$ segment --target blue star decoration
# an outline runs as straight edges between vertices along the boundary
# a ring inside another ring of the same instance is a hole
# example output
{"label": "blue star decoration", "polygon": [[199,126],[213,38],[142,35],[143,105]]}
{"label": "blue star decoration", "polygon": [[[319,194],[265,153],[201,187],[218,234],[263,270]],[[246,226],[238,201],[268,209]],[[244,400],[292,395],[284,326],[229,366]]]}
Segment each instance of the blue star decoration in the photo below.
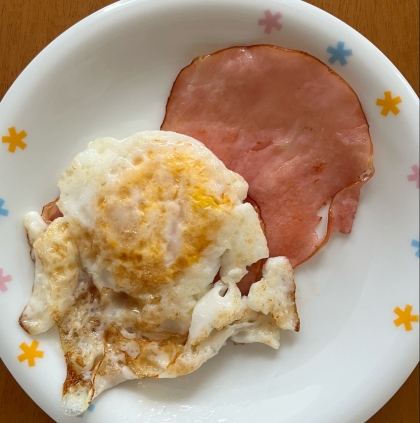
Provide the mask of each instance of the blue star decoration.
{"label": "blue star decoration", "polygon": [[[87,411],[92,412],[94,411],[95,405],[92,404],[91,403],[87,409]],[[84,412],[83,414],[77,416],[78,418],[82,418],[84,416]]]}
{"label": "blue star decoration", "polygon": [[0,215],[4,216],[8,216],[9,211],[7,209],[3,208],[3,206],[5,203],[5,202],[1,197],[0,200]]}
{"label": "blue star decoration", "polygon": [[344,45],[345,43],[341,41],[340,40],[337,44],[337,48],[330,46],[327,48],[327,52],[333,55],[328,59],[329,63],[333,64],[334,63],[338,60],[342,66],[347,64],[346,56],[351,56],[352,54],[352,49],[344,49]]}
{"label": "blue star decoration", "polygon": [[412,246],[416,248],[417,248],[416,254],[415,252],[416,257],[419,257],[419,240],[417,240],[413,239],[411,245]]}

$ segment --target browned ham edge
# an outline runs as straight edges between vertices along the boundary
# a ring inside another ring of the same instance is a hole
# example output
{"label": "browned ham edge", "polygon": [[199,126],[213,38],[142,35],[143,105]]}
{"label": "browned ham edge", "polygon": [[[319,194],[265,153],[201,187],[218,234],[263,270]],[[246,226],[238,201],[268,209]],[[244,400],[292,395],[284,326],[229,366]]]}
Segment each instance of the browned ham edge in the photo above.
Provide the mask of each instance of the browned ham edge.
{"label": "browned ham edge", "polygon": [[57,199],[47,204],[43,207],[41,215],[45,223],[49,224],[59,217],[63,216],[57,205],[58,197]]}

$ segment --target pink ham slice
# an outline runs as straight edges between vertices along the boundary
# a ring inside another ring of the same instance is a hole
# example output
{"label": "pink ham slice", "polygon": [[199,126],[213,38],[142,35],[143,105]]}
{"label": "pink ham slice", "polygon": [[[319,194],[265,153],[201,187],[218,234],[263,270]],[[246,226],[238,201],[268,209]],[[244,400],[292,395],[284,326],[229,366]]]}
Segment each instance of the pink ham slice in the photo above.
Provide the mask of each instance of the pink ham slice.
{"label": "pink ham slice", "polygon": [[[372,161],[373,150],[366,119],[357,96],[348,84],[319,60],[305,53],[267,45],[246,47],[233,47],[196,59],[180,72],[173,86],[167,105],[165,118],[161,128],[189,135],[201,141],[221,159],[227,167],[241,174],[249,184],[249,194],[259,205],[264,223],[271,256],[285,255],[294,267],[311,257],[325,244],[333,231],[350,232],[359,200],[360,189],[374,173]],[[327,234],[319,239],[315,229],[320,220],[317,211],[331,199]]]}

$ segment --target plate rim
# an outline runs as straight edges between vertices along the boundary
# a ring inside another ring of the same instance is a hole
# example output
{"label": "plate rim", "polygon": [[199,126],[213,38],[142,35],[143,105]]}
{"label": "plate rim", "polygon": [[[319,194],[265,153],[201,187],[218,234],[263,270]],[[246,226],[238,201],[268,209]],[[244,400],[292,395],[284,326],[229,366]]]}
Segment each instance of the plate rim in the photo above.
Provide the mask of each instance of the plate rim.
{"label": "plate rim", "polygon": [[[94,24],[96,30],[100,31],[104,24],[101,23],[101,19],[107,17],[111,22],[111,15],[118,10],[124,11],[133,8],[141,8],[141,4],[157,2],[155,0],[120,0],[120,1],[100,9],[73,25],[57,37],[40,52],[36,56],[25,68],[16,79],[7,91],[0,103],[0,112],[7,107],[8,102],[14,104],[16,95],[21,89],[21,84],[28,84],[31,79],[36,80],[52,63],[42,64],[51,51],[65,46],[76,32],[89,30],[88,26]],[[369,43],[371,47],[375,49],[377,54],[382,57],[382,60],[387,62],[387,65],[400,80],[411,95],[412,99],[419,105],[419,98],[411,86],[401,73],[385,54],[380,51],[373,43],[349,25],[327,12],[315,6],[308,3],[295,0],[272,0],[280,5],[285,4],[298,4],[300,8],[316,9],[317,13],[328,15],[328,19],[333,19],[341,25],[346,25],[353,33],[362,38],[364,43]],[[392,392],[382,404],[379,408],[375,408],[371,415],[375,414],[399,389],[417,365],[418,359],[414,366],[406,364],[407,374],[401,377],[402,382],[396,389],[392,389]],[[196,4],[202,3],[203,4],[215,3],[225,4],[224,0],[195,0]],[[3,362],[16,380],[22,379],[8,366],[6,361]],[[31,397],[49,416],[49,411],[47,410]],[[256,0],[247,0],[244,3],[256,4]],[[77,43],[81,42],[84,36],[80,36]],[[32,75],[29,74],[37,67],[37,71]],[[23,389],[27,392],[19,381]],[[237,0],[228,0],[234,2]]]}

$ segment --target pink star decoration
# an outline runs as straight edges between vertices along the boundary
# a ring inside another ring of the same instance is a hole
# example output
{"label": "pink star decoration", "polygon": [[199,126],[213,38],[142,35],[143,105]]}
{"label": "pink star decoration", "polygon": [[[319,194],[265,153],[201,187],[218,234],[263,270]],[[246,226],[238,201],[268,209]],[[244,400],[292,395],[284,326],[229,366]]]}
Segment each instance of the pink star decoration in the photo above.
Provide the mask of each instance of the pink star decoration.
{"label": "pink star decoration", "polygon": [[273,15],[269,9],[268,9],[264,11],[264,13],[266,17],[265,19],[259,19],[258,21],[258,25],[265,25],[265,29],[264,32],[270,35],[272,27],[278,30],[282,29],[282,25],[278,22],[282,16],[279,11]]}
{"label": "pink star decoration", "polygon": [[12,281],[12,279],[11,275],[7,275],[3,276],[3,268],[0,268],[0,292],[6,292],[8,289],[6,285],[6,282],[8,282]]}
{"label": "pink star decoration", "polygon": [[407,177],[408,181],[415,181],[416,183],[416,187],[419,188],[419,166],[416,164],[411,167],[412,171],[413,169],[413,174],[408,175]]}

